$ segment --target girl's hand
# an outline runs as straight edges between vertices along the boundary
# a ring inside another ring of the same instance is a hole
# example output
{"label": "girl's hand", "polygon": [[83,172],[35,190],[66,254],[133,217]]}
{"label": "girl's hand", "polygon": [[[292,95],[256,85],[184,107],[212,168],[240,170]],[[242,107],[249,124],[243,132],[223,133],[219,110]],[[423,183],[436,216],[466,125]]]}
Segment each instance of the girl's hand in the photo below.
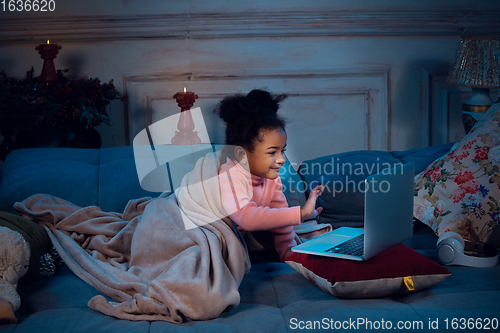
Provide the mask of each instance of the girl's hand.
{"label": "girl's hand", "polygon": [[315,210],[316,202],[317,198],[321,195],[324,189],[324,185],[319,185],[314,188],[311,191],[307,200],[305,204],[301,209],[301,220],[302,222],[316,217],[322,212],[323,208],[319,207]]}

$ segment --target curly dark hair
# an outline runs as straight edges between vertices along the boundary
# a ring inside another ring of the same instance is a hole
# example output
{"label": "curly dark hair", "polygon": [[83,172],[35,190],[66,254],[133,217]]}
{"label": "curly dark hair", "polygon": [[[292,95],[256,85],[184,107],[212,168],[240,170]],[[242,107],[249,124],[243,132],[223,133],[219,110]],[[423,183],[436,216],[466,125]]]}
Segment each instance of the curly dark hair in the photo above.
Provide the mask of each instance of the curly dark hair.
{"label": "curly dark hair", "polygon": [[277,114],[280,102],[286,98],[286,95],[273,95],[266,91],[256,89],[245,95],[240,94],[227,97],[222,100],[214,111],[226,124],[225,135],[225,143],[228,145],[241,146],[252,153],[255,143],[261,141],[261,130],[274,129],[285,129],[285,120]]}

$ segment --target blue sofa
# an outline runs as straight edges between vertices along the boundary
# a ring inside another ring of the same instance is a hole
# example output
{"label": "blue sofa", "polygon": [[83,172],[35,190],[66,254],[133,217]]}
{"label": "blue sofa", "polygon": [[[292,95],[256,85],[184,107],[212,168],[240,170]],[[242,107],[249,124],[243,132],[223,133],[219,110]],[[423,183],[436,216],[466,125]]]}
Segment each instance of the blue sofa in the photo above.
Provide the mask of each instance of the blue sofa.
{"label": "blue sofa", "polygon": [[[21,297],[21,307],[16,313],[18,323],[0,326],[0,332],[134,332],[270,332],[323,331],[334,328],[334,323],[348,325],[350,329],[381,332],[389,321],[394,329],[418,332],[475,331],[478,326],[463,326],[463,322],[472,318],[476,323],[490,321],[490,332],[499,331],[500,265],[486,269],[462,267],[448,267],[452,275],[445,281],[426,290],[401,296],[367,299],[343,299],[334,297],[322,291],[286,264],[278,262],[272,253],[253,253],[251,271],[244,278],[239,289],[241,296],[241,304],[214,320],[178,324],[142,321],[136,322],[120,320],[94,312],[87,307],[87,301],[99,292],[73,274],[65,264],[61,265],[54,276],[19,282],[18,291]],[[0,169],[0,211],[14,212],[13,204],[35,193],[46,193],[60,197],[81,206],[96,205],[107,211],[121,212],[129,199],[158,195],[141,189],[136,172],[132,147],[117,147],[104,149],[38,148],[16,150],[9,155]],[[301,169],[308,163],[326,163],[332,159],[351,161],[415,161],[416,172],[420,172],[435,159],[447,152],[451,144],[441,146],[403,151],[358,151],[322,157],[314,161],[305,161]],[[335,227],[343,225],[362,226],[362,198],[354,196],[333,198],[326,193],[319,202],[325,208],[319,222],[330,223]],[[436,235],[425,225],[416,223],[413,237],[404,243],[435,262]],[[296,183],[312,181],[305,173],[302,178],[291,170],[282,174],[285,183],[290,178]],[[296,204],[304,201],[304,194],[287,188],[285,192],[290,203]],[[326,327],[326,322],[332,323],[332,327]]]}

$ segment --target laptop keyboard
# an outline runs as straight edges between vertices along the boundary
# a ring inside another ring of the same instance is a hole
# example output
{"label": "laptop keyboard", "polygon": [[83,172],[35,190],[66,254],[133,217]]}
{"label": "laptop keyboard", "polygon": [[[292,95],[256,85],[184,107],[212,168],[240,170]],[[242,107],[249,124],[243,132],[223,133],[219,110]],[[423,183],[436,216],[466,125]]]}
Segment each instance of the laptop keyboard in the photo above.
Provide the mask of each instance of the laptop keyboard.
{"label": "laptop keyboard", "polygon": [[330,253],[342,254],[360,257],[363,255],[364,243],[364,234],[360,235],[326,250],[323,252]]}

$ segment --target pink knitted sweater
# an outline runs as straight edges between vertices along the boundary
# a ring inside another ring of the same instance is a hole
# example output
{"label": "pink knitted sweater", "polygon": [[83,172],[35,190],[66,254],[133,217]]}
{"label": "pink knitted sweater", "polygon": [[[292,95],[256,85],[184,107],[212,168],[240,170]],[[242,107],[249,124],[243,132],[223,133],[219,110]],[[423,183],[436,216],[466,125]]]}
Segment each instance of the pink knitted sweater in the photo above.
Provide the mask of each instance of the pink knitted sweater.
{"label": "pink knitted sweater", "polygon": [[300,211],[300,206],[289,207],[282,191],[282,184],[280,178],[272,179],[262,178],[251,174],[240,165],[228,158],[226,163],[221,166],[219,177],[223,207],[235,223],[242,234],[246,231],[270,230],[273,235],[274,245],[282,262],[291,252],[291,248],[296,245],[295,233],[292,226],[301,224]]}

